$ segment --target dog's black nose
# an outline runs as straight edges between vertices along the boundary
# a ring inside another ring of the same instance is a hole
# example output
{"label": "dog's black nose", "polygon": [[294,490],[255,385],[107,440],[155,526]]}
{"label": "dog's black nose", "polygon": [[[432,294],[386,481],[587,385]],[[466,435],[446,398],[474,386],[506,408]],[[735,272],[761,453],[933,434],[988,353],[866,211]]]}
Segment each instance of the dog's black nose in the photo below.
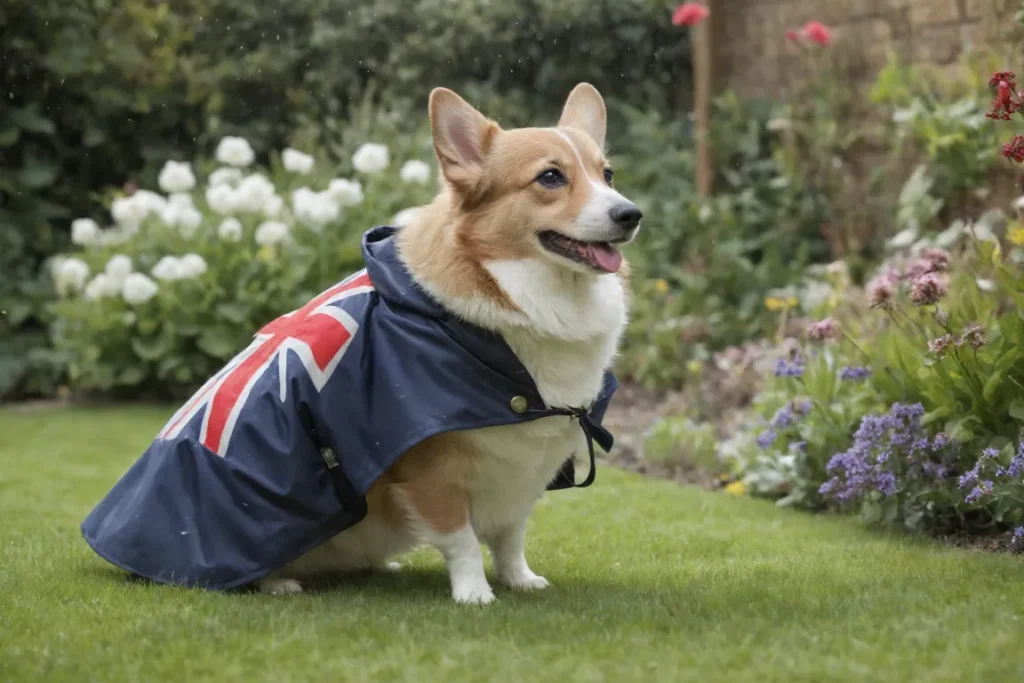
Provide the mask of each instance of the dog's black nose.
{"label": "dog's black nose", "polygon": [[613,221],[622,228],[627,230],[631,230],[637,227],[642,217],[642,213],[638,207],[631,203],[627,202],[618,204],[611,208],[609,214]]}

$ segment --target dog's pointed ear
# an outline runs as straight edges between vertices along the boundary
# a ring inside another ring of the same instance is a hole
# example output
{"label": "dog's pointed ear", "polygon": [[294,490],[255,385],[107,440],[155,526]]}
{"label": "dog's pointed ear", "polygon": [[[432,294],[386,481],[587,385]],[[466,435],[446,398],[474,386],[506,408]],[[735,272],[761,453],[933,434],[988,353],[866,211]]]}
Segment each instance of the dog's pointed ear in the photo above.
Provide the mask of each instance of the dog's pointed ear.
{"label": "dog's pointed ear", "polygon": [[429,111],[434,147],[443,176],[453,186],[460,191],[469,192],[478,182],[482,173],[485,160],[495,136],[500,130],[497,124],[487,118],[454,92],[444,88],[435,88],[431,93],[429,101]]}
{"label": "dog's pointed ear", "polygon": [[603,149],[605,144],[607,116],[604,100],[595,87],[588,83],[584,82],[578,84],[569,95],[563,109],[558,126],[578,129],[586,133]]}

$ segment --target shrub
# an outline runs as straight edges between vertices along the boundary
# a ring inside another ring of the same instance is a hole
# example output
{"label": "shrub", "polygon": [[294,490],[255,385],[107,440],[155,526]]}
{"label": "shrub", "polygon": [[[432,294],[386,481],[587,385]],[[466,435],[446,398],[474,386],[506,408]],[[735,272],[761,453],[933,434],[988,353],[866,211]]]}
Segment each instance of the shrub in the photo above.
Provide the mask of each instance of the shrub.
{"label": "shrub", "polygon": [[350,119],[365,117],[367,103],[407,111],[414,105],[415,116],[390,117],[406,134],[418,128],[428,90],[438,84],[464,90],[479,101],[496,92],[510,103],[489,108],[516,120],[546,112],[554,120],[567,93],[578,80],[593,80],[608,96],[626,92],[635,103],[665,110],[675,105],[688,65],[686,39],[669,25],[667,7],[651,0],[631,0],[599,6],[580,0],[544,5],[526,1],[479,3],[468,0],[418,0],[413,4],[384,0],[276,0],[256,4],[230,0],[88,2],[69,5],[51,0],[9,0],[0,7],[5,114],[0,127],[0,265],[0,309],[10,312],[0,322],[0,397],[12,391],[46,391],[60,371],[44,362],[60,360],[40,347],[48,320],[37,302],[46,298],[47,279],[36,276],[43,259],[65,247],[70,220],[83,215],[99,219],[103,189],[126,182],[152,187],[165,159],[191,159],[227,134],[249,139],[261,163],[268,163],[272,151],[292,145],[338,157],[336,148],[351,145]]}
{"label": "shrub", "polygon": [[332,166],[290,148],[275,156],[265,173],[252,166],[253,151],[245,139],[228,137],[219,142],[216,155],[223,165],[198,184],[191,164],[169,161],[160,173],[160,188],[168,196],[143,189],[115,199],[110,209],[115,225],[102,230],[92,219],[80,219],[73,225],[72,238],[83,249],[56,259],[52,267],[57,288],[63,298],[55,304],[57,345],[69,354],[72,386],[79,390],[130,395],[150,394],[161,396],[186,394],[245,346],[260,326],[308,301],[313,296],[362,266],[359,237],[381,217],[424,203],[435,193],[432,165],[419,159],[389,159],[389,147],[379,143],[364,144],[349,159],[356,179],[335,178]]}
{"label": "shrub", "polygon": [[619,185],[647,214],[634,254],[639,276],[621,367],[624,373],[650,386],[667,386],[683,382],[689,360],[707,360],[714,351],[773,332],[777,319],[765,302],[781,293],[788,302],[790,291],[776,292],[781,288],[795,288],[803,279],[805,266],[813,260],[828,258],[828,246],[820,232],[821,208],[806,194],[794,188],[773,156],[777,139],[768,128],[772,109],[769,105],[743,102],[729,94],[716,101],[712,139],[718,173],[716,195],[701,201],[692,184],[694,162],[689,132],[682,122],[666,122],[657,115],[628,110],[627,151],[618,156]]}
{"label": "shrub", "polygon": [[[900,249],[863,290],[843,291],[827,320],[808,328],[808,336],[819,341],[797,351],[799,360],[781,363],[775,374],[783,376],[761,397],[761,416],[781,402],[811,398],[813,408],[807,418],[819,420],[817,428],[796,428],[809,443],[803,458],[795,457],[795,469],[785,472],[789,484],[804,492],[797,503],[814,507],[824,504],[859,507],[868,520],[902,524],[915,529],[976,531],[995,525],[1017,525],[1024,521],[1024,456],[1019,445],[1024,427],[1024,295],[1024,250],[1024,230],[1016,220],[1009,223],[1004,240],[988,227],[989,221],[951,227],[953,253],[935,247],[929,238]],[[749,478],[764,478],[765,463],[750,448],[745,452]],[[843,396],[829,391],[844,379],[860,388]],[[747,438],[775,443],[778,437],[768,428]],[[766,468],[778,479],[782,467]],[[812,447],[814,433],[820,434],[818,449]]]}

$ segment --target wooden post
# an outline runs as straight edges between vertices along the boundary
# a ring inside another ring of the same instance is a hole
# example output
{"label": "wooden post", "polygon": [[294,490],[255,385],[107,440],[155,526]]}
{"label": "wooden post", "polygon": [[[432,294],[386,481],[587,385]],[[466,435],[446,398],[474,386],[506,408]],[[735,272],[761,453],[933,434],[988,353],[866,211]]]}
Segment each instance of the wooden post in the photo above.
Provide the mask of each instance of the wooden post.
{"label": "wooden post", "polygon": [[713,173],[709,133],[709,125],[711,90],[712,35],[711,24],[716,8],[712,8],[712,16],[692,27],[692,56],[694,103],[694,126],[696,138],[696,182],[698,193],[703,197],[709,197],[712,191]]}

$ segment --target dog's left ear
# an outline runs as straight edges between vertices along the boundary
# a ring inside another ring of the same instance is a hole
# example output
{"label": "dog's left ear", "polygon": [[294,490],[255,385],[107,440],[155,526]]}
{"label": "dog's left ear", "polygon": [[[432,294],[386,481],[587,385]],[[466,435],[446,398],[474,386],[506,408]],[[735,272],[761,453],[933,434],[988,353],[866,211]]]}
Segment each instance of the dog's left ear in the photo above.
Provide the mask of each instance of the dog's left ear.
{"label": "dog's left ear", "polygon": [[606,131],[606,108],[603,98],[594,86],[585,82],[577,85],[570,94],[564,106],[561,117],[558,123],[559,127],[569,127],[578,129],[588,134],[597,144],[600,148],[604,150]]}

